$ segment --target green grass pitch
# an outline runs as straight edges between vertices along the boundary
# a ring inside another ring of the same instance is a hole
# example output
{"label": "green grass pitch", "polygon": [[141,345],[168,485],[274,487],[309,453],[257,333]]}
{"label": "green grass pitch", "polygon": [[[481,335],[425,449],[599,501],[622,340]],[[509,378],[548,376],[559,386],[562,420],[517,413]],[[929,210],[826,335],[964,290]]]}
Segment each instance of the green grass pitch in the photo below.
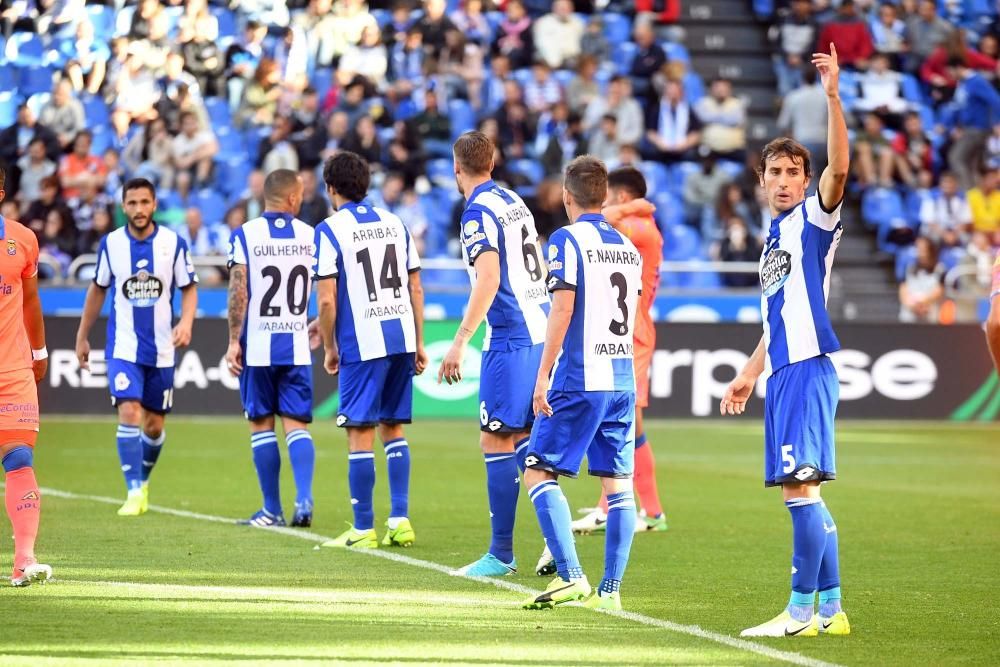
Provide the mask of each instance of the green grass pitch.
{"label": "green grass pitch", "polygon": [[[445,569],[463,565],[481,554],[489,539],[483,468],[475,423],[419,423],[408,430],[413,458],[411,514],[418,536],[413,548],[391,552],[420,562],[393,561],[371,555],[314,549],[310,537],[230,525],[209,517],[245,518],[260,506],[245,424],[235,419],[188,420],[177,414],[168,420],[168,442],[152,479],[151,503],[180,513],[153,512],[136,519],[119,518],[106,498],[123,499],[112,420],[46,419],[35,462],[45,497],[38,555],[55,568],[55,582],[26,589],[0,588],[0,605],[7,627],[0,635],[0,664],[278,662],[307,664],[584,665],[735,665],[775,663],[859,665],[1000,664],[1000,623],[995,608],[1000,531],[1000,460],[995,427],[943,424],[841,423],[838,446],[840,479],[823,490],[840,529],[845,602],[855,633],[847,638],[734,641],[741,628],[769,619],[787,600],[790,559],[790,522],[776,490],[761,487],[762,426],[754,421],[651,422],[648,429],[670,525],[669,533],[637,535],[622,594],[626,609],[642,616],[616,617],[575,607],[532,613],[518,608],[526,590],[545,587],[532,571],[542,544],[530,503],[522,492],[515,543],[521,571],[498,585],[448,576]],[[350,518],[346,486],[346,448],[343,432],[324,422],[313,429],[317,441],[316,518],[312,534],[335,536]],[[577,539],[583,563],[593,583],[601,578],[604,539],[591,536]],[[597,484],[586,478],[562,484],[574,508],[595,503]],[[376,507],[380,536],[388,505],[383,459],[379,453]],[[10,533],[2,529],[0,565],[5,576],[10,567]],[[287,512],[294,494],[286,458],[281,476]]]}

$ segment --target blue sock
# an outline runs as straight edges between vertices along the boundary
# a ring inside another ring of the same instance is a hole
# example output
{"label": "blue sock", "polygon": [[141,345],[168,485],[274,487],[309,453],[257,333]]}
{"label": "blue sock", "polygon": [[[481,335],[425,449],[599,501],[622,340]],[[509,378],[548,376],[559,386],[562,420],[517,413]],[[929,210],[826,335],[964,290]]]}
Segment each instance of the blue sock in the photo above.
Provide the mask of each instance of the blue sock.
{"label": "blue sock", "polygon": [[119,424],[117,430],[117,445],[120,462],[128,492],[141,487],[142,477],[142,463],[143,455],[140,437],[141,430],[139,426]]}
{"label": "blue sock", "polygon": [[793,618],[801,622],[809,620],[814,612],[814,599],[818,584],[819,571],[826,542],[826,536],[823,526],[822,500],[818,498],[795,498],[785,502],[791,514],[793,529],[792,590],[788,609]]}
{"label": "blue sock", "polygon": [[408,500],[411,463],[409,447],[405,438],[398,438],[384,443],[391,503],[389,519],[408,517]]}
{"label": "blue sock", "polygon": [[263,509],[274,516],[282,516],[279,479],[281,462],[277,439],[273,430],[253,433],[251,437],[251,443],[253,459],[263,497]]}
{"label": "blue sock", "polygon": [[839,563],[839,549],[837,528],[833,518],[826,505],[822,502],[821,506],[824,520],[824,529],[826,540],[820,567],[818,579],[819,597],[819,612],[821,616],[828,618],[841,611],[841,597]]}
{"label": "blue sock", "polygon": [[144,432],[140,435],[142,447],[142,467],[141,482],[147,482],[153,469],[157,462],[160,455],[165,438],[165,430],[156,438],[152,438]]}
{"label": "blue sock", "polygon": [[571,527],[571,516],[568,504],[556,480],[548,480],[538,484],[529,490],[529,495],[536,511],[543,536],[555,560],[558,574],[564,580],[582,577],[583,573],[575,548]]}
{"label": "blue sock", "polygon": [[373,491],[375,483],[374,452],[356,452],[349,454],[348,480],[354,519],[353,527],[357,530],[367,530],[372,529],[374,524]]}
{"label": "blue sock", "polygon": [[515,443],[515,453],[518,471],[523,474],[525,467],[525,461],[528,451],[528,446],[530,443],[530,437],[526,437]]}
{"label": "blue sock", "polygon": [[286,443],[288,448],[289,458],[296,486],[296,505],[312,504],[312,486],[315,461],[315,448],[310,432],[305,429],[297,429],[286,433]]}
{"label": "blue sock", "polygon": [[636,507],[632,490],[607,495],[608,509],[606,529],[605,556],[605,573],[599,588],[601,593],[612,593],[618,591],[625,571],[634,534],[636,518]]}
{"label": "blue sock", "polygon": [[492,534],[489,552],[504,563],[510,563],[514,560],[513,547],[513,533],[520,486],[518,466],[515,453],[505,453],[501,454],[484,454]]}

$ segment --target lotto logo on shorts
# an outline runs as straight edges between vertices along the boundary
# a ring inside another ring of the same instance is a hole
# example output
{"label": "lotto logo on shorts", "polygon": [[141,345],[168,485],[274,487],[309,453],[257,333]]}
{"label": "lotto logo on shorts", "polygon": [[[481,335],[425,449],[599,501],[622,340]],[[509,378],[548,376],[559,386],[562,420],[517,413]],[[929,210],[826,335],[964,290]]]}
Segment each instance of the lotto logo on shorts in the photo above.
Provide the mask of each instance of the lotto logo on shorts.
{"label": "lotto logo on shorts", "polygon": [[795,478],[801,481],[807,480],[814,476],[816,472],[814,468],[806,466],[802,468],[794,474]]}
{"label": "lotto logo on shorts", "polygon": [[531,467],[539,464],[540,460],[534,455],[530,455],[525,458],[524,465],[527,467]]}
{"label": "lotto logo on shorts", "polygon": [[495,420],[490,421],[488,425],[488,429],[495,432],[502,428],[503,424],[499,420]]}
{"label": "lotto logo on shorts", "polygon": [[338,415],[336,422],[337,426],[342,426],[347,422],[347,418],[346,415]]}

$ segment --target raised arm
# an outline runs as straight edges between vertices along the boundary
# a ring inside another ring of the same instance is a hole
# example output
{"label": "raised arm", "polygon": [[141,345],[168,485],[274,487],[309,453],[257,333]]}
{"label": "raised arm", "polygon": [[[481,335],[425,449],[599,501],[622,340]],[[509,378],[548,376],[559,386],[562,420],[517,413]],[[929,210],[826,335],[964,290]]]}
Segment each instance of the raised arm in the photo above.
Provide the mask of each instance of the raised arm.
{"label": "raised arm", "polygon": [[828,165],[821,175],[818,190],[824,210],[831,210],[837,206],[843,198],[849,170],[850,150],[846,123],[839,93],[839,68],[836,47],[830,42],[830,54],[814,53],[812,63],[817,67],[823,87],[827,95],[828,113]]}

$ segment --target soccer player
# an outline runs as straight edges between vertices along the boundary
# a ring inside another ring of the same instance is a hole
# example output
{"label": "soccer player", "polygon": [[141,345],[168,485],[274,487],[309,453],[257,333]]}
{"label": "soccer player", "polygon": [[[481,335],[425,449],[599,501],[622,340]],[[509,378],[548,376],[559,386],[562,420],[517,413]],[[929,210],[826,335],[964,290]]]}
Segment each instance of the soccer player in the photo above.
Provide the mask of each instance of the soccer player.
{"label": "soccer player", "polygon": [[307,426],[312,420],[312,391],[311,358],[307,329],[307,310],[312,283],[310,275],[314,252],[314,228],[296,218],[303,200],[304,185],[297,172],[281,168],[267,175],[264,186],[265,209],[260,217],[248,221],[232,233],[229,254],[229,343],[226,359],[230,373],[239,377],[242,406],[250,423],[252,455],[263,498],[263,507],[241,524],[264,527],[285,525],[280,496],[279,476],[281,461],[275,429],[275,416],[280,414],[297,491],[292,526],[311,527],[313,510],[312,484],[316,450]]}
{"label": "soccer player", "polygon": [[[36,384],[44,377],[48,365],[43,318],[37,283],[38,244],[35,235],[20,223],[0,216],[0,309],[0,397],[0,458],[5,474],[5,505],[13,530],[15,552],[11,582],[15,586],[27,586],[34,582],[45,583],[52,575],[52,567],[37,562],[34,551],[39,525],[41,498],[33,467],[33,452],[39,429],[39,414]],[[0,167],[0,203],[4,200],[5,170]]]}
{"label": "soccer player", "polygon": [[996,298],[1000,293],[1000,251],[998,251],[993,268],[993,277],[990,298],[990,309],[986,325],[987,341],[996,369],[1000,373],[1000,301]]}
{"label": "soccer player", "polygon": [[492,179],[494,144],[481,132],[465,132],[453,146],[455,176],[459,191],[468,200],[460,222],[464,253],[473,287],[466,310],[451,347],[441,363],[437,379],[451,384],[461,380],[463,359],[469,340],[485,318],[487,322],[480,373],[480,446],[484,456],[492,535],[489,551],[477,560],[457,570],[458,574],[473,576],[503,576],[516,572],[513,544],[513,532],[520,485],[519,475],[534,417],[531,407],[531,383],[527,379],[535,376],[540,361],[549,304],[533,215],[518,195],[497,185]]}
{"label": "soccer player", "polygon": [[[128,493],[126,501],[118,511],[119,516],[138,516],[148,511],[148,481],[165,441],[164,422],[173,405],[175,350],[190,343],[197,304],[197,278],[186,243],[172,230],[152,221],[157,202],[153,183],[137,177],[125,183],[121,192],[127,225],[110,233],[101,241],[95,278],[88,290],[76,339],[76,353],[82,369],[89,369],[90,348],[89,333],[102,308],[108,288],[113,287],[105,354],[112,403],[117,409],[119,421],[117,436],[118,453]],[[176,287],[181,289],[181,317],[174,327],[172,301]]]}
{"label": "soccer player", "polygon": [[[810,153],[799,142],[778,137],[763,148],[759,170],[760,183],[766,192],[772,220],[760,263],[764,332],[761,341],[740,374],[729,384],[720,405],[721,414],[742,414],[759,376],[767,370],[765,406],[765,486],[780,486],[793,525],[792,592],[786,609],[774,619],[743,631],[740,636],[815,636],[820,632],[835,635],[850,634],[847,616],[842,610],[836,525],[820,494],[820,482],[835,479],[834,417],[839,396],[839,378],[828,354],[841,348],[826,309],[832,262],[842,231],[841,208],[849,166],[849,141],[838,89],[839,72],[836,48],[830,44],[830,54],[814,54],[812,60],[820,75],[828,106],[828,165],[821,174],[815,195],[805,196],[811,176]],[[815,616],[814,603],[819,590],[819,619]]]}
{"label": "soccer player", "polygon": [[[533,406],[537,419],[531,433],[524,478],[547,545],[555,559],[558,575],[541,594],[525,602],[525,609],[542,609],[584,598],[587,607],[621,610],[620,588],[633,537],[636,514],[631,480],[634,460],[635,381],[633,334],[642,281],[642,258],[635,246],[605,220],[600,211],[607,194],[607,170],[602,162],[590,155],[571,160],[565,171],[563,201],[571,224],[551,234],[548,256],[548,288],[553,294],[552,308],[548,319],[544,349],[534,388]],[[590,474],[599,477],[608,499],[604,578],[593,595],[576,553],[568,504],[557,481],[559,476],[576,477],[585,454]]]}
{"label": "soccer player", "polygon": [[349,530],[320,546],[348,548],[377,548],[378,542],[374,528],[373,488],[375,483],[374,442],[376,426],[386,454],[391,506],[383,546],[411,546],[416,536],[408,516],[410,456],[402,425],[412,421],[412,377],[424,371],[428,360],[423,346],[423,293],[419,276],[420,261],[408,230],[398,217],[383,209],[374,207],[365,198],[370,182],[369,165],[357,154],[341,151],[329,158],[324,167],[324,179],[335,213],[316,227],[316,262],[314,270],[317,283],[320,329],[325,353],[324,368],[330,374],[339,374],[340,407],[336,425],[346,428],[349,450],[348,480],[354,520]]}
{"label": "soccer player", "polygon": [[[613,227],[632,241],[643,258],[642,290],[634,334],[635,354],[634,358],[636,381],[635,462],[634,483],[641,507],[645,512],[645,519],[636,521],[636,532],[653,531],[666,531],[668,527],[660,501],[655,472],[655,461],[643,427],[643,409],[649,405],[650,368],[656,341],[656,333],[651,311],[659,282],[659,265],[662,258],[663,240],[652,214],[656,208],[645,199],[647,188],[645,179],[640,171],[633,167],[625,166],[610,172],[608,178],[608,196],[603,212],[605,218]],[[586,516],[572,523],[574,532],[587,533],[604,530],[607,517],[607,497],[602,495],[598,508]]]}

